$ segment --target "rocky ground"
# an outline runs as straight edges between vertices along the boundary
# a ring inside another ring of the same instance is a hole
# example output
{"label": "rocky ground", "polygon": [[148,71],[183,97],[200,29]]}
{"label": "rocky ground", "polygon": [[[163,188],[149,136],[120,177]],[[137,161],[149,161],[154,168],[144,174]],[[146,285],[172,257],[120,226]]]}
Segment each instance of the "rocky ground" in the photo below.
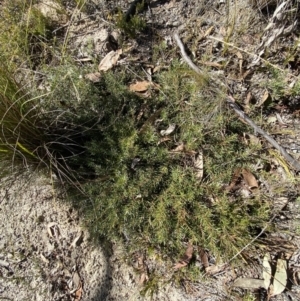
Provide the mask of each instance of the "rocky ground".
{"label": "rocky ground", "polygon": [[[73,209],[64,190],[47,173],[26,171],[2,179],[0,195],[0,299],[7,300],[145,300],[242,300],[243,289],[231,287],[237,277],[262,278],[262,268],[246,266],[238,269],[228,266],[220,272],[191,283],[174,284],[171,280],[158,283],[155,291],[144,298],[141,294],[146,286],[145,275],[139,265],[168,272],[166,267],[140,254],[134,254],[137,264],[131,257],[130,261],[120,245],[114,243],[101,245],[91,241],[87,230],[83,228],[80,214]],[[273,18],[277,2],[273,0],[267,7],[263,1],[157,0],[151,0],[142,13],[146,21],[147,30],[130,39],[121,35],[122,31],[116,27],[114,18],[117,7],[126,13],[131,5],[131,1],[114,1],[94,0],[88,2],[85,10],[78,10],[71,1],[62,1],[70,13],[67,17],[48,10],[50,1],[44,1],[44,13],[58,22],[68,41],[75,60],[82,64],[103,58],[110,50],[119,48],[122,42],[123,54],[119,63],[132,69],[149,67],[154,53],[154,46],[164,42],[167,49],[156,62],[154,67],[165,68],[180,54],[172,35],[177,31],[189,50],[189,55],[200,68],[212,67],[211,74],[226,82],[235,96],[245,100],[244,110],[250,102],[262,106],[268,97],[274,97],[260,83],[271,76],[271,72],[259,71],[264,59],[270,59],[271,64],[282,63],[287,51],[297,45],[297,17],[295,12],[283,9]],[[300,297],[298,285],[300,278],[300,237],[295,235],[278,233],[278,244],[270,246],[270,251],[276,254],[283,251],[289,262],[289,286],[285,293],[274,296],[272,300],[296,300]],[[300,151],[298,147],[298,99],[295,95],[293,103],[278,102],[278,111],[268,116],[275,132],[282,121],[293,132],[289,135],[277,135],[284,145],[294,155]],[[278,201],[286,206],[276,220],[283,233],[287,230],[295,230],[299,225],[299,205],[295,201],[298,196],[296,187],[289,183],[290,195]],[[286,86],[292,88],[299,73],[299,63],[294,55],[288,62],[290,74],[285,80]],[[257,300],[266,298],[263,292],[257,292]],[[287,178],[288,174],[283,170],[282,175]]]}

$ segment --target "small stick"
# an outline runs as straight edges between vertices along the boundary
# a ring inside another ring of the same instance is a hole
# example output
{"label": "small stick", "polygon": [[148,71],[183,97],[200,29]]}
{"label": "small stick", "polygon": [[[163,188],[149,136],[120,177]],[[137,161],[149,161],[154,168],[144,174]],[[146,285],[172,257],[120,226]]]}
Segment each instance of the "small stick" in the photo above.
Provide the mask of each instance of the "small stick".
{"label": "small stick", "polygon": [[201,75],[204,75],[202,71],[195,65],[186,53],[184,46],[180,39],[178,34],[176,32],[174,35],[174,38],[177,44],[180,49],[182,56],[186,63],[197,73]]}
{"label": "small stick", "polygon": [[[195,65],[187,54],[185,50],[185,48],[178,34],[176,32],[174,35],[174,38],[181,52],[181,54],[184,60],[190,67],[192,69],[197,73],[205,77],[205,75],[203,71],[202,71]],[[221,92],[219,89],[220,86],[225,87],[228,89],[229,89],[224,83],[219,80],[214,78],[214,82],[212,82],[214,88],[218,87],[218,91],[216,92]]]}
{"label": "small stick", "polygon": [[[281,154],[291,165],[296,171],[300,171],[300,163],[287,153],[284,148],[280,146],[277,142],[262,129],[253,122],[236,104],[233,99],[234,98],[227,97],[227,101],[231,109],[249,125],[257,132],[263,136],[272,146],[278,150]],[[180,49],[182,56],[186,63],[198,74],[203,75],[203,73],[191,60],[186,53],[183,45],[177,33],[175,33],[174,38],[177,44]],[[214,85],[215,89],[216,87],[216,92],[221,93],[220,86],[226,86],[219,80],[215,80],[214,78],[215,82],[213,82],[219,86]]]}
{"label": "small stick", "polygon": [[228,96],[227,100],[229,107],[233,109],[237,115],[241,118],[257,132],[263,136],[272,146],[278,150],[285,159],[285,160],[289,162],[296,171],[300,171],[300,163],[287,153],[285,149],[281,146],[270,136],[262,129],[258,126],[240,109],[236,103],[234,103]]}

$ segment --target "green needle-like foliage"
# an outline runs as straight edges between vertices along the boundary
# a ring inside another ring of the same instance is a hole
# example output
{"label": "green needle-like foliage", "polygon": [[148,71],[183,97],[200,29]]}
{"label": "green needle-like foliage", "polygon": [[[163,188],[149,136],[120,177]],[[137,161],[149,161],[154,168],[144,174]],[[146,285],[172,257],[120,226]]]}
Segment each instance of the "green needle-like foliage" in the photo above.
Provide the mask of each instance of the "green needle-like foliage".
{"label": "green needle-like foliage", "polygon": [[[268,203],[262,196],[254,196],[246,200],[240,197],[231,197],[223,187],[230,182],[234,170],[238,167],[246,167],[254,158],[249,156],[250,149],[239,142],[239,134],[243,129],[243,125],[230,116],[222,103],[222,97],[212,99],[208,88],[202,87],[202,92],[198,88],[198,83],[176,62],[171,70],[161,74],[159,81],[162,91],[150,99],[141,99],[131,93],[121,84],[122,79],[115,74],[109,73],[103,76],[100,91],[110,91],[106,96],[99,98],[103,112],[103,118],[97,126],[96,137],[92,131],[87,145],[86,159],[82,161],[82,171],[87,165],[95,174],[95,178],[87,182],[83,187],[89,198],[76,204],[84,213],[87,224],[95,235],[113,239],[126,239],[131,248],[160,246],[165,252],[173,255],[180,253],[182,242],[190,240],[195,244],[207,247],[218,257],[227,259],[232,256],[248,242],[256,231],[269,216]],[[196,175],[190,154],[183,152],[171,152],[179,143],[184,143],[187,150],[196,152],[202,149],[204,156],[204,178],[200,181]],[[176,129],[169,136],[164,142],[159,131],[167,128],[169,124],[176,124]],[[136,118],[142,109],[145,113],[141,119]]]}
{"label": "green needle-like foliage", "polygon": [[[129,91],[128,84],[133,77],[120,67],[101,75],[100,82],[95,85],[84,80],[85,67],[79,67],[65,56],[59,63],[42,66],[43,59],[33,60],[44,75],[43,81],[49,90],[27,94],[8,71],[8,66],[15,66],[13,58],[0,69],[0,151],[1,159],[9,158],[13,163],[17,157],[26,162],[42,162],[54,168],[61,178],[80,185],[81,196],[74,199],[74,204],[83,214],[86,224],[96,238],[101,237],[126,241],[129,249],[156,248],[176,258],[182,251],[182,243],[187,242],[207,248],[219,259],[227,260],[241,250],[264,225],[269,216],[269,203],[267,197],[258,192],[247,198],[229,193],[225,188],[237,168],[250,168],[260,149],[241,143],[240,137],[247,127],[228,112],[222,96],[210,87],[208,78],[198,77],[174,59],[168,71],[163,71],[153,79],[159,86],[159,91],[149,91],[152,97],[144,98]],[[19,60],[23,58],[21,53],[29,55],[27,59],[31,62],[30,42],[35,32],[27,33],[25,41],[19,42],[20,32],[16,34],[17,52],[12,54]],[[194,164],[195,153],[203,152],[204,173],[201,179],[197,176]],[[175,125],[175,130],[166,136],[161,133],[171,125]],[[35,22],[29,18],[39,28],[43,27],[42,18]],[[11,47],[7,47],[2,58],[8,58]],[[141,24],[132,22],[134,28]],[[35,90],[33,83],[28,90]],[[181,144],[183,149],[174,151]]]}

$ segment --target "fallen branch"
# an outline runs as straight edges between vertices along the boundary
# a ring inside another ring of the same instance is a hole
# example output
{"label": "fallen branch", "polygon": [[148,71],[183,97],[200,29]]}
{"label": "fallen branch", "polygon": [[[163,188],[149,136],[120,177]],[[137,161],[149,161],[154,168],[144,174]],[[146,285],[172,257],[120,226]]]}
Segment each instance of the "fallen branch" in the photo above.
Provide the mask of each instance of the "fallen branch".
{"label": "fallen branch", "polygon": [[[184,60],[190,67],[192,69],[197,73],[203,76],[205,76],[204,72],[201,71],[192,61],[187,54],[185,50],[185,48],[178,34],[176,32],[174,35],[174,38],[181,52],[181,54]],[[214,77],[214,82],[212,83],[215,89],[218,85],[218,88],[221,86],[226,87],[228,90],[228,87],[218,79],[215,79]],[[216,92],[222,92],[218,89],[219,91]]]}
{"label": "fallen branch", "polygon": [[300,163],[287,153],[285,149],[282,147],[270,136],[262,129],[253,122],[238,106],[235,102],[231,100],[231,97],[228,97],[227,100],[229,107],[233,109],[237,115],[241,118],[249,125],[254,129],[254,131],[262,135],[272,146],[278,150],[285,159],[285,160],[289,162],[292,167],[297,171],[300,171]]}
{"label": "fallen branch", "polygon": [[181,52],[183,58],[188,65],[197,73],[201,75],[205,75],[204,74],[192,61],[186,53],[184,46],[180,39],[178,34],[176,32],[174,35],[174,38]]}
{"label": "fallen branch", "polygon": [[[300,171],[300,163],[287,153],[284,148],[280,146],[277,142],[262,129],[253,122],[238,106],[231,97],[227,96],[226,100],[232,110],[249,125],[257,132],[263,136],[272,146],[278,150],[281,154],[290,164],[296,171]],[[174,38],[177,44],[180,49],[182,56],[186,63],[197,73],[201,75],[205,74],[194,64],[186,53],[183,45],[177,33],[175,33]],[[214,79],[214,83],[219,86],[213,85],[217,93],[222,93],[219,87],[221,86],[226,87],[226,85],[219,80]]]}

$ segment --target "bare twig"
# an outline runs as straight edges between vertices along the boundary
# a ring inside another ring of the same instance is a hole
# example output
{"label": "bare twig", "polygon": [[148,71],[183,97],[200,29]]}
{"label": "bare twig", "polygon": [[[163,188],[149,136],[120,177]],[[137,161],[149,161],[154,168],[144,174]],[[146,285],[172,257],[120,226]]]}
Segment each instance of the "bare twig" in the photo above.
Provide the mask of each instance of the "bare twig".
{"label": "bare twig", "polygon": [[[174,38],[179,48],[180,48],[181,54],[184,60],[190,67],[192,69],[197,73],[205,77],[205,76],[204,72],[199,69],[192,61],[189,57],[186,52],[183,44],[177,33],[175,33],[174,36]],[[225,87],[228,89],[229,89],[221,80],[214,78],[213,79],[214,81],[210,83],[214,86],[213,87],[218,89],[219,90],[215,92],[221,92],[220,87]]]}
{"label": "bare twig", "polygon": [[174,38],[181,52],[182,56],[185,61],[195,72],[199,74],[204,75],[202,71],[195,65],[186,53],[184,46],[180,39],[178,34],[176,32],[174,35]]}
{"label": "bare twig", "polygon": [[233,109],[237,115],[241,118],[257,132],[263,136],[272,146],[278,150],[285,159],[285,160],[289,162],[292,167],[297,171],[300,171],[300,163],[287,153],[285,149],[282,147],[270,136],[262,129],[258,126],[240,109],[237,104],[233,102],[229,96],[227,100],[229,107]]}
{"label": "bare twig", "polygon": [[[300,163],[287,153],[284,148],[280,146],[277,142],[262,129],[253,122],[235,103],[233,99],[227,96],[227,102],[232,110],[249,125],[257,132],[263,136],[272,146],[278,150],[281,154],[290,164],[296,171],[300,171]],[[175,33],[174,38],[177,44],[181,51],[182,56],[186,63],[196,72],[201,75],[203,75],[203,73],[191,60],[186,53],[183,45],[177,33]],[[217,93],[222,93],[221,89],[220,91],[220,85],[224,87],[225,85],[219,80],[214,79],[214,83],[216,83],[219,87],[214,86]]]}

